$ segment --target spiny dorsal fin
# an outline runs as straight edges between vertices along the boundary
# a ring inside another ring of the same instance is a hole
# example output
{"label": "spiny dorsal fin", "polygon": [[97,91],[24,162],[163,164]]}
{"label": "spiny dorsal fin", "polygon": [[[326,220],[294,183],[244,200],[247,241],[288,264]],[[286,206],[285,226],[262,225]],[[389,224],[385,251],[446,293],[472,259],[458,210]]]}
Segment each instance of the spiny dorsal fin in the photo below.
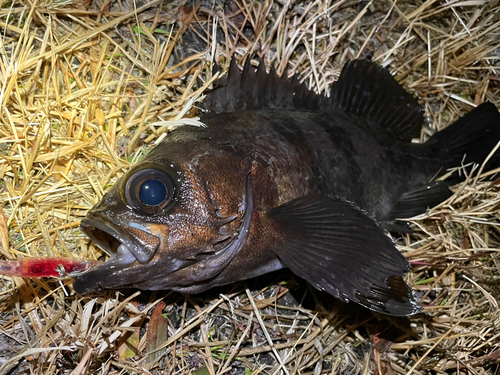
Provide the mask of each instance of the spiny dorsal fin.
{"label": "spiny dorsal fin", "polygon": [[219,80],[217,87],[207,94],[203,104],[203,108],[214,114],[226,112],[233,112],[248,109],[270,108],[281,109],[318,109],[321,97],[299,82],[296,78],[289,80],[284,73],[280,78],[273,66],[268,74],[262,59],[256,71],[252,66],[248,58],[241,73],[233,56],[230,64],[227,76]]}
{"label": "spiny dorsal fin", "polygon": [[364,118],[372,128],[397,137],[402,140],[409,141],[413,138],[419,137],[423,121],[423,109],[411,95],[407,93],[387,70],[378,65],[367,60],[354,60],[346,64],[342,70],[338,81],[333,84],[330,96],[330,106],[343,111],[350,115]]}

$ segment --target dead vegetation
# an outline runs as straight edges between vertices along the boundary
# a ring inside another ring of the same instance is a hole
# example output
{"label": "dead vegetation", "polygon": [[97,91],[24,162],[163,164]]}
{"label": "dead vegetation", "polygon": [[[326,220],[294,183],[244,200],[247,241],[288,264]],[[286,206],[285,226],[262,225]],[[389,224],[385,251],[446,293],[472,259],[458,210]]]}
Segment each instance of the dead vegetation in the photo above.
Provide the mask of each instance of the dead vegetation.
{"label": "dead vegetation", "polygon": [[[77,0],[55,1],[0,1],[0,208],[1,255],[5,259],[46,255],[95,260],[104,256],[79,230],[79,221],[123,172],[162,139],[172,127],[196,121],[196,103],[213,80],[211,66],[215,62],[226,68],[232,54],[240,61],[264,59],[267,66],[274,65],[279,73],[296,74],[318,93],[327,90],[346,61],[361,57],[370,58],[387,67],[425,107],[429,122],[422,131],[422,141],[485,100],[500,106],[500,2],[495,0],[361,1],[239,1],[190,3]],[[387,318],[325,298],[287,274],[257,283],[241,283],[197,296],[186,296],[168,292],[154,293],[125,290],[81,296],[72,293],[71,280],[0,278],[0,374],[120,374],[124,373],[165,374],[465,374],[500,374],[500,335],[499,184],[478,168],[448,201],[412,221],[415,233],[398,239],[398,245],[414,266],[409,278],[424,307],[423,313],[409,319]],[[322,301],[313,310],[309,300]]]}

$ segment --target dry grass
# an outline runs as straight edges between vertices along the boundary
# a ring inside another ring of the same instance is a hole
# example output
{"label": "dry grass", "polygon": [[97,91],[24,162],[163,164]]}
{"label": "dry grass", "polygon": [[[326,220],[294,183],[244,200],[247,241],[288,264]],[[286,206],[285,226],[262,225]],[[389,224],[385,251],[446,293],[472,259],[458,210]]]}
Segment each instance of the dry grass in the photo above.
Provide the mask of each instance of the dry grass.
{"label": "dry grass", "polygon": [[[208,87],[211,77],[210,61],[226,66],[232,53],[240,60],[256,55],[283,72],[296,73],[316,91],[325,91],[337,77],[343,64],[350,59],[369,56],[389,69],[424,104],[429,121],[422,133],[422,140],[487,99],[500,107],[500,2],[475,0],[379,1],[237,1],[222,11],[220,4],[200,3],[191,11],[181,0],[162,5],[157,1],[145,2],[76,0],[69,2],[0,0],[0,188],[0,230],[2,258],[48,255],[94,259],[104,256],[79,230],[79,221],[127,167],[154,146],[167,130],[196,115],[195,102],[201,95],[197,77]],[[456,189],[456,194],[448,201],[413,221],[416,232],[397,241],[415,267],[408,279],[422,299],[424,313],[409,319],[385,318],[339,302],[325,301],[314,310],[307,309],[307,297],[323,299],[289,276],[257,286],[237,284],[198,296],[128,291],[79,296],[72,292],[71,281],[0,278],[0,373],[67,374],[178,373],[213,374],[500,374],[500,279],[499,186],[476,173]],[[295,289],[294,297],[305,303],[298,304],[286,288]]]}

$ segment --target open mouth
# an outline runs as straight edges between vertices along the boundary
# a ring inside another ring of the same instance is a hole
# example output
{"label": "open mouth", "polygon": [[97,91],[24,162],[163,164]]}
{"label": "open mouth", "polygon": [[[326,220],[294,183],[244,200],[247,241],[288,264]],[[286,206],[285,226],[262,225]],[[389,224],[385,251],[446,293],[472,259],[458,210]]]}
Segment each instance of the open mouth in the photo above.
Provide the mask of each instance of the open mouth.
{"label": "open mouth", "polygon": [[131,284],[140,278],[136,271],[153,257],[160,242],[159,238],[147,232],[147,228],[137,224],[131,223],[125,229],[90,212],[81,222],[81,229],[90,239],[110,256],[109,261],[98,265],[75,277],[74,290],[79,294]]}
{"label": "open mouth", "polygon": [[[147,233],[142,233],[146,236],[154,237],[156,246],[152,248],[148,249],[141,242],[133,233],[133,230],[129,231],[128,235],[124,235],[117,230],[113,225],[93,217],[91,213],[86,218],[81,221],[81,227],[85,234],[111,257],[107,264],[113,263],[122,264],[130,264],[136,261],[144,263],[150,260],[159,243],[156,236],[153,236]],[[143,232],[135,228],[134,232]]]}

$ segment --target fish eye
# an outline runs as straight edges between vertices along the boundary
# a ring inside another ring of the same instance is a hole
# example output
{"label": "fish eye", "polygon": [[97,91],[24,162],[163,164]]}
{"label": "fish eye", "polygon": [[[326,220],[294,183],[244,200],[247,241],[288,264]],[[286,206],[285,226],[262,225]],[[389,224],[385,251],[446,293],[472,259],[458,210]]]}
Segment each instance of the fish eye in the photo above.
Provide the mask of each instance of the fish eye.
{"label": "fish eye", "polygon": [[166,208],[174,199],[176,188],[173,180],[168,173],[160,169],[154,168],[148,168],[139,170],[131,175],[128,179],[125,186],[125,195],[128,204],[137,210],[147,214],[154,214]]}

